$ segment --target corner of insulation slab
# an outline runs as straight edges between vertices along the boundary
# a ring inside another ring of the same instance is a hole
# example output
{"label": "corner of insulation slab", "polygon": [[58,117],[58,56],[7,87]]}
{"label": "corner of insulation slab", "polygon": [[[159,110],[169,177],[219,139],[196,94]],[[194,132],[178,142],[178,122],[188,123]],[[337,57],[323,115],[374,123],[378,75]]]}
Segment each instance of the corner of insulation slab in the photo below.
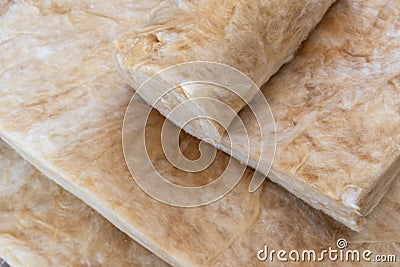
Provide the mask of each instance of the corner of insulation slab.
{"label": "corner of insulation slab", "polygon": [[344,190],[344,191],[341,196],[342,202],[346,207],[349,207],[358,210],[360,210],[360,208],[358,204],[358,200],[361,193],[363,189],[355,185],[348,185]]}

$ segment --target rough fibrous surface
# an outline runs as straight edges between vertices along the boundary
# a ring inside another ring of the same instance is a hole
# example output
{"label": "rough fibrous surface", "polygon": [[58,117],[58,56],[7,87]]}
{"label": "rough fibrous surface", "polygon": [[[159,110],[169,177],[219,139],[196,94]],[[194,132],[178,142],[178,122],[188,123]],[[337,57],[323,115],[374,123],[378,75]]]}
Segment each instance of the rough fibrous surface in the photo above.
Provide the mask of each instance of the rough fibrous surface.
{"label": "rough fibrous surface", "polygon": [[[342,1],[334,6],[299,52],[296,58],[281,70],[262,90],[269,101],[277,124],[277,151],[271,178],[313,206],[325,212],[355,230],[359,230],[363,224],[363,218],[376,206],[399,171],[400,118],[399,114],[400,98],[399,88],[400,62],[400,24],[398,19],[400,14],[400,1]],[[312,3],[297,1],[296,7],[287,2],[278,3],[275,11],[287,12],[285,23],[272,23],[273,19],[261,13],[267,13],[274,18],[279,12],[268,13],[260,7],[255,21],[244,15],[254,5],[268,6],[256,1],[252,4],[230,1],[221,6],[221,10],[232,10],[226,6],[235,7],[230,15],[221,15],[220,9],[207,2],[196,5],[183,5],[179,18],[168,18],[164,9],[149,28],[138,33],[128,35],[119,42],[119,61],[122,68],[129,74],[131,82],[136,88],[141,75],[149,76],[166,67],[189,60],[210,60],[226,63],[243,71],[257,82],[265,71],[267,79],[282,62],[288,52],[285,48],[295,44],[291,25],[291,17],[298,19],[295,10],[300,11],[301,4],[311,9]],[[241,117],[247,127],[249,136],[237,137],[243,145],[248,138],[254,147],[261,147],[259,127],[248,109],[242,112]],[[191,98],[183,90],[176,90],[177,97],[171,96],[155,106],[165,116],[178,104]],[[203,127],[188,123],[186,131],[199,138],[214,136],[212,127]],[[220,142],[227,145],[223,149],[246,163],[246,148],[239,146],[230,151],[230,141],[227,137]],[[260,28],[282,29],[289,31],[277,30],[259,39],[260,46],[245,46],[250,56],[242,52],[244,45],[259,37],[255,32],[260,32]],[[207,97],[228,99],[227,104],[237,111],[243,107],[242,103],[235,106],[225,94],[214,94]],[[242,39],[240,30],[229,31],[236,24],[250,27]],[[250,165],[255,168],[258,158],[258,152],[253,152],[250,158]],[[267,175],[270,167],[266,164],[258,169]],[[270,127],[269,121],[258,121],[261,126]],[[146,99],[150,98],[151,93],[138,91]],[[262,102],[255,108],[256,112],[265,108]],[[179,118],[169,117],[172,121],[181,126]],[[218,22],[214,29],[208,25],[214,20]],[[286,35],[293,37],[292,42],[288,42]],[[322,5],[314,3],[322,13]],[[267,63],[278,62],[274,68]],[[296,22],[297,27],[305,26],[300,22]],[[201,7],[198,15],[196,11],[197,5]],[[316,19],[305,15],[311,22]]]}
{"label": "rough fibrous surface", "polygon": [[[270,104],[277,126],[277,151],[270,177],[315,207],[322,210],[353,229],[359,230],[362,225],[362,218],[374,208],[400,170],[399,154],[400,134],[400,1],[348,1],[338,2],[326,16],[304,45],[295,58],[264,86],[263,91]],[[244,110],[241,117],[249,132],[249,138],[255,147],[260,146],[259,130],[249,110]],[[235,156],[241,158],[241,148],[237,148]],[[256,161],[258,156],[254,152],[251,157],[251,161]],[[255,110],[265,108],[260,104]]]}
{"label": "rough fibrous surface", "polygon": [[[133,91],[122,79],[110,59],[114,51],[114,45],[110,43],[120,31],[144,21],[146,16],[159,3],[146,0],[132,6],[125,2],[109,1],[81,1],[77,7],[71,7],[69,1],[59,2],[56,9],[53,2],[46,1],[42,3],[23,2],[13,5],[0,19],[0,134],[21,154],[50,178],[86,202],[120,229],[167,261],[180,266],[199,265],[224,266],[257,264],[255,253],[266,244],[275,249],[282,247],[297,249],[335,247],[336,238],[345,237],[349,241],[382,241],[379,246],[386,253],[396,254],[396,243],[399,239],[399,185],[398,181],[370,218],[364,231],[357,234],[306,204],[271,181],[264,184],[263,189],[251,195],[247,191],[252,171],[248,170],[239,185],[223,199],[208,206],[194,209],[175,208],[158,202],[148,196],[134,183],[125,165],[121,144],[121,132],[123,116]],[[203,184],[211,180],[210,174],[221,172],[230,157],[220,152],[211,170],[191,175],[193,182],[188,183],[187,174],[179,172],[166,161],[157,140],[150,140],[148,149],[158,170],[175,182],[196,185]],[[195,138],[185,135],[181,141],[185,156],[197,152],[198,142]],[[156,131],[164,118],[154,111],[149,120],[148,128]]]}
{"label": "rough fibrous surface", "polygon": [[[209,61],[227,64],[246,74],[259,86],[263,85],[281,66],[291,58],[301,43],[320,20],[334,0],[264,1],[258,0],[254,1],[238,0],[221,1],[217,0],[199,1],[184,1],[165,1],[162,7],[153,13],[153,17],[148,27],[120,38],[118,45],[119,50],[118,57],[121,68],[126,72],[134,89],[138,89],[142,82],[165,68],[181,63],[192,61]],[[239,96],[221,87],[210,88],[206,89],[202,86],[187,86],[183,85],[164,96],[166,101],[155,106],[165,117],[180,103],[199,97],[206,97],[222,101],[237,113],[258,93],[257,87],[250,88]],[[201,138],[210,138],[216,142],[220,141],[225,129],[215,121],[198,119],[185,126],[184,115],[177,113],[170,116],[171,120],[191,134]],[[157,88],[151,92],[143,91],[137,92],[150,104],[161,95],[156,90],[164,90],[163,94],[169,89],[168,85],[163,89]],[[211,117],[211,106],[198,104],[192,107],[188,112],[196,108],[197,116]],[[217,116],[216,121],[221,122],[226,120]],[[168,83],[165,79],[159,83]]]}
{"label": "rough fibrous surface", "polygon": [[121,232],[110,223],[84,203],[48,179],[30,165],[2,141],[0,141],[0,256],[11,266],[151,266],[168,266],[164,262]]}
{"label": "rough fibrous surface", "polygon": [[[2,172],[0,174],[0,256],[13,266],[95,266],[99,265],[164,266],[163,262],[123,234],[98,214],[79,200],[49,180],[26,162],[1,141],[0,146],[0,164]],[[358,234],[339,227],[324,216],[278,186],[269,182],[268,184],[252,203],[255,207],[256,211],[242,230],[238,232],[236,238],[227,243],[228,247],[210,262],[215,266],[262,265],[254,256],[254,252],[267,245],[271,248],[288,249],[318,249],[334,245],[334,238],[345,238],[350,241],[350,249],[368,249],[376,253],[399,256],[399,245],[394,242],[400,238],[398,234],[400,199],[400,180],[398,179],[378,208],[371,216],[368,222],[368,230]],[[291,222],[292,214],[296,214],[296,223]],[[195,144],[196,140],[188,138],[190,144]],[[212,215],[208,212],[203,212],[205,216]],[[218,159],[217,163],[224,162]]]}

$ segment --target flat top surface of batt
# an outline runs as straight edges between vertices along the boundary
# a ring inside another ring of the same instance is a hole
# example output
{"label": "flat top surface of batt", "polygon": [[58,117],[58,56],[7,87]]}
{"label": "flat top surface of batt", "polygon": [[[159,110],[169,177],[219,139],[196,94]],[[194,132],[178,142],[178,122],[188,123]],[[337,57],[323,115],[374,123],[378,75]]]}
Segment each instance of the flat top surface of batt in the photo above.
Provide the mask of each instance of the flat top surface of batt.
{"label": "flat top surface of batt", "polygon": [[7,261],[10,266],[128,266],[168,266],[166,263],[131,239],[116,228],[104,218],[70,193],[64,190],[46,177],[21,158],[16,152],[0,140],[0,230],[0,257]]}
{"label": "flat top surface of batt", "polygon": [[[307,246],[322,247],[335,243],[338,237],[346,237],[349,241],[372,240],[393,242],[399,240],[398,201],[392,196],[380,211],[385,216],[378,219],[371,219],[365,233],[355,234],[272,183],[265,183],[264,188],[251,195],[247,191],[252,170],[248,170],[239,185],[223,199],[206,207],[191,209],[176,208],[162,204],[149,197],[135,184],[126,167],[121,146],[121,132],[123,115],[133,92],[122,80],[110,58],[115,48],[109,41],[116,35],[116,29],[127,25],[127,17],[132,17],[128,9],[116,10],[120,6],[115,3],[110,7],[109,1],[98,1],[92,6],[87,2],[81,2],[79,8],[71,8],[67,2],[55,8],[25,2],[15,4],[0,19],[1,56],[0,133],[16,150],[53,180],[83,200],[131,237],[167,261],[177,265],[227,265],[232,262],[246,261],[256,263],[255,252],[267,242],[273,247],[282,246],[302,249]],[[176,183],[203,184],[212,180],[211,174],[223,169],[230,157],[220,152],[211,170],[190,175],[179,173],[167,163],[155,138],[152,156],[159,170]],[[196,139],[185,135],[182,141],[184,149],[189,155],[197,151],[198,143]],[[161,115],[154,113],[149,120],[150,133],[156,134],[163,120]]]}

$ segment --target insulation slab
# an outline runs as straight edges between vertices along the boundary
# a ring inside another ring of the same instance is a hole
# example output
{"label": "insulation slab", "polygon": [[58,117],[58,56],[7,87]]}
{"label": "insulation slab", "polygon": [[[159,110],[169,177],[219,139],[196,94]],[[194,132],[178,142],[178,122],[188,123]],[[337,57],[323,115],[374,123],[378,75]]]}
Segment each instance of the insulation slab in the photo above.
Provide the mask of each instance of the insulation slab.
{"label": "insulation slab", "polygon": [[[117,40],[119,66],[127,75],[130,84],[147,103],[162,102],[153,105],[158,111],[188,132],[202,139],[207,138],[219,143],[225,132],[225,128],[229,125],[236,114],[260,92],[257,86],[263,85],[285,63],[291,59],[301,43],[311,32],[334,1],[330,0],[267,1],[263,0],[244,1],[240,0],[227,0],[222,2],[217,0],[198,1],[185,0],[177,2],[166,1],[163,8],[155,11],[146,27],[132,33],[128,33]],[[192,69],[177,76],[180,84],[175,87],[174,78],[154,75],[166,68],[191,61],[215,62],[233,67],[247,75],[255,84],[247,84],[235,79],[237,75],[229,75],[229,70],[217,71],[211,67],[202,69]],[[196,76],[214,77],[213,84],[184,83],[185,78],[194,72]],[[222,112],[216,103],[195,101],[199,98],[209,98],[219,101],[230,108],[232,112]],[[155,86],[149,90],[137,90],[143,82],[152,77]],[[194,101],[180,111],[172,112],[178,106],[189,101]],[[189,113],[193,119],[198,116],[203,117],[188,122],[184,119]],[[224,86],[215,86],[216,83]],[[169,94],[163,95],[170,90]]]}
{"label": "insulation slab", "polygon": [[[262,110],[268,108],[258,96],[253,102],[253,112],[247,106],[239,115],[247,130],[240,135],[238,119],[231,124],[228,130],[236,141],[232,146],[227,134],[220,140],[213,140],[218,147],[245,163],[250,149],[250,166],[257,169],[314,207],[323,211],[354,230],[361,230],[364,219],[379,202],[400,170],[400,116],[399,112],[400,100],[399,84],[400,66],[400,26],[399,21],[400,1],[348,1],[336,3],[297,53],[296,57],[285,66],[261,89],[270,105],[276,124],[277,149],[271,173],[268,155],[261,155],[257,148],[262,147],[266,139],[261,137],[261,132],[268,133],[272,123],[269,118],[260,117],[256,122],[254,114],[261,114]],[[194,42],[188,46],[180,45],[196,33],[182,31],[177,25],[180,20],[170,19],[171,23],[159,28],[153,27],[146,31],[128,35],[134,41],[132,46],[124,38],[119,43],[119,62],[132,81],[139,80],[136,76],[154,74],[166,65],[180,63],[184,59],[170,55],[182,55],[185,60],[202,60],[209,59],[199,47],[208,47]],[[181,125],[170,111],[177,105],[172,90],[154,107],[179,126]],[[140,44],[150,35],[159,36],[157,44],[148,43],[148,49],[142,52]],[[185,130],[196,137],[204,138],[206,129],[199,128]],[[151,103],[148,91],[158,94],[157,90],[138,90],[147,102]],[[209,95],[205,89],[204,96],[219,100],[219,96]],[[258,81],[251,71],[245,71],[254,81]],[[244,68],[236,62],[229,62],[233,67]],[[269,60],[268,53],[260,53],[258,60],[264,56]],[[255,73],[263,67],[253,64]],[[240,14],[242,6],[238,4],[236,13]],[[251,38],[241,38],[243,42],[251,42]],[[179,90],[176,94],[185,95],[185,90]],[[190,111],[181,109],[184,117]],[[235,58],[241,53],[232,53],[231,58]],[[242,42],[238,41],[231,47],[239,46]],[[217,109],[209,104],[208,110]],[[202,32],[200,23],[198,30]],[[233,78],[226,74],[227,79]],[[246,147],[248,140],[251,145]],[[221,55],[216,52],[211,55]],[[187,105],[190,110],[193,105]],[[261,164],[257,166],[260,157]]]}
{"label": "insulation slab", "polygon": [[46,177],[25,161],[13,150],[2,141],[0,141],[0,253],[0,258],[4,259],[10,266],[163,266],[168,266],[167,264],[114,227],[111,223],[74,196],[57,185]]}
{"label": "insulation slab", "polygon": [[[115,9],[121,5],[109,5],[108,0],[94,3],[80,2],[81,6],[74,8],[65,3],[57,7],[33,2],[16,2],[0,19],[1,68],[0,85],[0,134],[13,148],[48,177],[81,199],[132,238],[168,262],[176,266],[227,265],[232,262],[256,263],[255,253],[267,243],[272,247],[283,245],[300,249],[308,246],[321,247],[334,244],[339,237],[345,237],[351,242],[377,241],[384,242],[388,251],[395,250],[399,239],[399,204],[396,191],[378,211],[385,214],[384,220],[371,214],[365,232],[355,233],[300,200],[275,184],[267,182],[262,189],[251,195],[247,191],[252,170],[247,171],[238,186],[223,199],[208,206],[194,209],[177,208],[162,204],[146,195],[133,181],[125,164],[121,144],[121,132],[123,116],[133,91],[123,80],[110,59],[115,51],[111,42],[117,36],[116,28],[132,25],[126,22],[132,13]],[[177,171],[168,164],[154,139],[153,158],[157,168],[174,182],[195,185],[207,183],[225,166],[230,157],[219,151],[214,165],[204,172],[188,175]],[[185,135],[182,142],[188,155],[197,151],[198,142],[195,138]],[[155,136],[163,120],[162,116],[153,112],[149,126]],[[156,4],[142,13],[147,14]]]}

